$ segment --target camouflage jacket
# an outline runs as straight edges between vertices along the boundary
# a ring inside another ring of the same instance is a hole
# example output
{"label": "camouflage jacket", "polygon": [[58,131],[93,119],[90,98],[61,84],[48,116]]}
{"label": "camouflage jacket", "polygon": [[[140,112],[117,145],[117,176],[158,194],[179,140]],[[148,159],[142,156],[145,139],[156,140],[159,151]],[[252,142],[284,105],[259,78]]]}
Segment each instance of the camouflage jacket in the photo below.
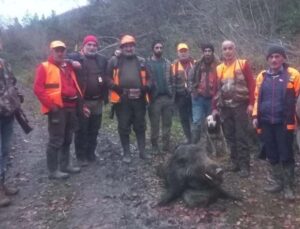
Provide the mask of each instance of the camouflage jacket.
{"label": "camouflage jacket", "polygon": [[0,116],[9,116],[14,115],[15,111],[20,108],[20,100],[18,91],[15,85],[16,85],[16,79],[13,74],[10,65],[2,59],[0,59]]}

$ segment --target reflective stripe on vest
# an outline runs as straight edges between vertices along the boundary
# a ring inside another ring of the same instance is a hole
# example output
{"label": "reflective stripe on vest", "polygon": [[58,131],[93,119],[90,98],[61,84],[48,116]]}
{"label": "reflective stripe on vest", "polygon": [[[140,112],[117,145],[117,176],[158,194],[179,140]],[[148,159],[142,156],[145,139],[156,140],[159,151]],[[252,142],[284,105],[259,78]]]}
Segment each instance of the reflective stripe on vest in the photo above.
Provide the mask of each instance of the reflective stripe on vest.
{"label": "reflective stripe on vest", "polygon": [[[120,85],[120,79],[119,72],[119,68],[114,68],[113,73],[113,83],[116,85]],[[119,103],[120,101],[120,97],[115,91],[111,90],[110,91],[110,102],[113,103]],[[147,83],[146,78],[146,70],[142,68],[141,68],[140,72],[140,76],[141,82],[143,86],[146,86]],[[148,95],[147,93],[146,97],[147,103],[149,100]]]}
{"label": "reflective stripe on vest", "polygon": [[[48,97],[51,99],[53,103],[60,107],[63,107],[63,103],[61,93],[61,84],[60,69],[55,65],[49,62],[43,62],[42,65],[44,66],[46,73],[46,77],[44,87],[45,87],[45,91]],[[76,87],[82,97],[82,94],[76,79],[75,73],[71,70],[71,77],[74,82]],[[44,114],[49,112],[49,108],[41,104],[41,112]]]}

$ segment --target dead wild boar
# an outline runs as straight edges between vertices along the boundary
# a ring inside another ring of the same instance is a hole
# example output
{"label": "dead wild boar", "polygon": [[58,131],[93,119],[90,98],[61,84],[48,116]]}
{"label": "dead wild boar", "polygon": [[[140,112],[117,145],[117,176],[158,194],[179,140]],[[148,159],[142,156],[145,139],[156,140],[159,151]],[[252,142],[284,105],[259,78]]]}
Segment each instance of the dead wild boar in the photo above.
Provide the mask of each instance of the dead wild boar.
{"label": "dead wild boar", "polygon": [[202,146],[196,145],[181,145],[175,149],[174,153],[166,165],[160,168],[159,175],[164,181],[166,191],[162,196],[159,205],[166,205],[179,198],[183,198],[183,201],[190,207],[194,207],[198,206],[202,207],[206,207],[220,198],[235,200],[240,200],[241,198],[235,196],[224,190],[221,186],[223,180],[222,176],[223,172],[219,165],[208,157]]}

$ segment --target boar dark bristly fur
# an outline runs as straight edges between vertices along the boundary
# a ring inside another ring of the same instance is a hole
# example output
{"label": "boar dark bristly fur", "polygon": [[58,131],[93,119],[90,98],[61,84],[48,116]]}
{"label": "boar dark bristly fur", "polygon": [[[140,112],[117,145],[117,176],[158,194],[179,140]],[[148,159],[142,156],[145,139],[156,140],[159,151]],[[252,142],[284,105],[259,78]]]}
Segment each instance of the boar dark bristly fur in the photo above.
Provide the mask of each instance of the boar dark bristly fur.
{"label": "boar dark bristly fur", "polygon": [[176,148],[174,153],[167,164],[164,168],[160,168],[159,175],[165,182],[166,191],[162,196],[159,204],[164,205],[168,204],[182,196],[184,201],[189,207],[201,206],[199,205],[207,206],[220,198],[239,200],[240,198],[233,196],[221,188],[222,181],[222,170],[215,161],[211,160],[206,154],[204,150],[198,145],[181,145]]}

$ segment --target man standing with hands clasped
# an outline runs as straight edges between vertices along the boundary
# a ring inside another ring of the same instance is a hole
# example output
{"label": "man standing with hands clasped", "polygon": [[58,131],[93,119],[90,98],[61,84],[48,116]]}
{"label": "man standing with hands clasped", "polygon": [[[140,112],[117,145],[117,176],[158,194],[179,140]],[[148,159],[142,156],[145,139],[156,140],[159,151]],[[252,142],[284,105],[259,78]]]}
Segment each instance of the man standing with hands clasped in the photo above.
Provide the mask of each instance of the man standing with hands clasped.
{"label": "man standing with hands clasped", "polygon": [[295,120],[296,100],[299,94],[300,82],[300,76],[297,70],[288,66],[286,62],[286,54],[284,48],[280,46],[271,46],[268,51],[266,57],[269,67],[261,72],[256,79],[255,100],[255,104],[253,112],[253,124],[255,128],[260,128],[267,158],[271,165],[273,178],[275,182],[265,186],[264,191],[272,193],[279,192],[283,190],[285,199],[292,200],[295,198],[293,189],[294,185],[294,172],[295,164],[293,148],[293,142],[295,126]]}

